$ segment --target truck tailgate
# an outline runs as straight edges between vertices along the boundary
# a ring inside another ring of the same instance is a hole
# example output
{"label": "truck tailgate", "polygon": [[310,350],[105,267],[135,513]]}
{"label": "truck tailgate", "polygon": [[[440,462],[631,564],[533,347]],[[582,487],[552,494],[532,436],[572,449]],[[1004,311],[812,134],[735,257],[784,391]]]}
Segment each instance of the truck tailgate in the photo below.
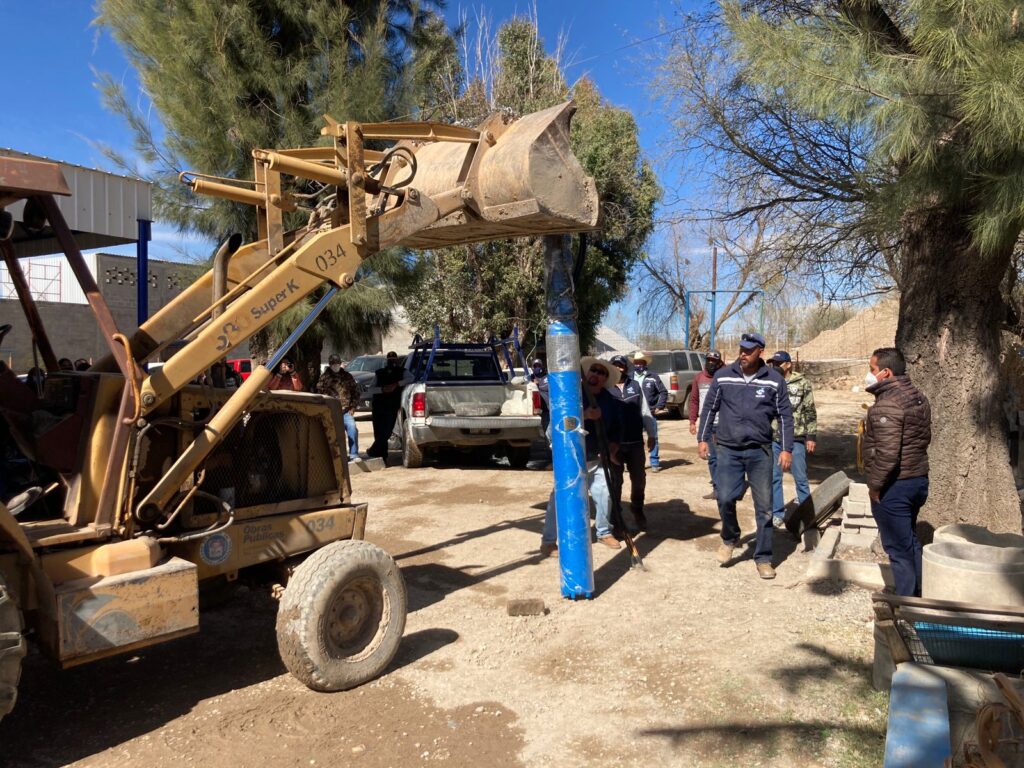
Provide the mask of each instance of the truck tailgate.
{"label": "truck tailgate", "polygon": [[444,414],[469,419],[488,417],[520,417],[533,415],[533,405],[525,384],[499,384],[455,383],[447,384],[431,382],[426,387],[427,416]]}

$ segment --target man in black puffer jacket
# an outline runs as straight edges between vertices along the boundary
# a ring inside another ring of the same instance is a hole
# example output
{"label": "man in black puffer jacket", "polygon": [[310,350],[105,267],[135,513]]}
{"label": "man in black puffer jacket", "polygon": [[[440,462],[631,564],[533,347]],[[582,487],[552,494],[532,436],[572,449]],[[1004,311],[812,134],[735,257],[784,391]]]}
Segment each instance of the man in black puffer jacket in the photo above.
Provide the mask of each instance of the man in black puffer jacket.
{"label": "man in black puffer jacket", "polygon": [[866,377],[867,392],[876,396],[875,404],[868,410],[862,447],[873,516],[877,522],[882,545],[890,559],[897,595],[919,596],[921,592],[922,546],[915,533],[918,513],[927,499],[929,466],[927,452],[931,437],[931,417],[929,401],[911,382],[906,373],[905,358],[898,348],[882,348],[874,351],[869,363],[870,370]]}
{"label": "man in black puffer jacket", "polygon": [[785,379],[780,373],[768,367],[761,358],[766,341],[760,334],[748,333],[742,335],[738,360],[716,372],[702,410],[698,435],[699,458],[707,459],[716,413],[720,416],[715,431],[718,453],[716,472],[719,511],[722,521],[722,542],[718,551],[718,561],[723,567],[730,562],[741,537],[736,514],[736,503],[744,494],[744,482],[749,483],[753,498],[757,533],[753,558],[760,578],[773,579],[775,575],[772,559],[773,529],[771,488],[773,472],[773,421],[778,419],[780,435],[779,467],[784,471],[790,469],[794,436],[792,412]]}

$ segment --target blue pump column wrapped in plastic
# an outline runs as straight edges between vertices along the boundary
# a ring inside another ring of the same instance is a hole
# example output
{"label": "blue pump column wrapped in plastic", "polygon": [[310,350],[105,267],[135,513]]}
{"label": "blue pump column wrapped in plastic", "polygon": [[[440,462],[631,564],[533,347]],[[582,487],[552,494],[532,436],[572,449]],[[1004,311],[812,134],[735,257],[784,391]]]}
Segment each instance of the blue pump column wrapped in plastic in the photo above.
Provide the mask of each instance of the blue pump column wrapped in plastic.
{"label": "blue pump column wrapped in plastic", "polygon": [[569,236],[545,236],[544,241],[548,324],[546,339],[555,507],[557,523],[562,596],[573,599],[591,599],[594,593],[594,580],[586,470],[585,440],[583,435],[579,340],[576,323],[577,313],[574,297],[572,253]]}

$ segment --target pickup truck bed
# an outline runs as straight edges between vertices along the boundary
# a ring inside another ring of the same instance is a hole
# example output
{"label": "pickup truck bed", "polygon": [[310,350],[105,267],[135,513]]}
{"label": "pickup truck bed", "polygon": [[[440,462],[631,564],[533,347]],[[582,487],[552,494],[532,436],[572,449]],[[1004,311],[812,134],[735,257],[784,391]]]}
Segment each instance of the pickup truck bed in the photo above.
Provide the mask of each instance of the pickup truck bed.
{"label": "pickup truck bed", "polygon": [[442,447],[472,448],[477,447],[506,447],[511,464],[515,466],[525,465],[532,442],[542,437],[539,393],[534,385],[521,378],[510,377],[499,369],[496,357],[491,349],[454,347],[436,349],[429,359],[430,349],[419,350],[407,357],[407,368],[415,380],[403,389],[400,425],[404,466],[420,466],[425,459]]}

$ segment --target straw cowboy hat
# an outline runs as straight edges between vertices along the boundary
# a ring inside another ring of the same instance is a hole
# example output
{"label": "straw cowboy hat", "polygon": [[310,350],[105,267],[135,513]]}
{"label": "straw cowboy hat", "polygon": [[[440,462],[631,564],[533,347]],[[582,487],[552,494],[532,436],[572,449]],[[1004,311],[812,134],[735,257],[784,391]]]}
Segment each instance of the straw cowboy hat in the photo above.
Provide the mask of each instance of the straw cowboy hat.
{"label": "straw cowboy hat", "polygon": [[590,368],[595,365],[602,367],[607,371],[608,375],[605,382],[605,388],[611,388],[618,384],[620,377],[620,372],[609,361],[590,356],[586,356],[581,359],[581,368],[583,372],[583,378],[585,382]]}

